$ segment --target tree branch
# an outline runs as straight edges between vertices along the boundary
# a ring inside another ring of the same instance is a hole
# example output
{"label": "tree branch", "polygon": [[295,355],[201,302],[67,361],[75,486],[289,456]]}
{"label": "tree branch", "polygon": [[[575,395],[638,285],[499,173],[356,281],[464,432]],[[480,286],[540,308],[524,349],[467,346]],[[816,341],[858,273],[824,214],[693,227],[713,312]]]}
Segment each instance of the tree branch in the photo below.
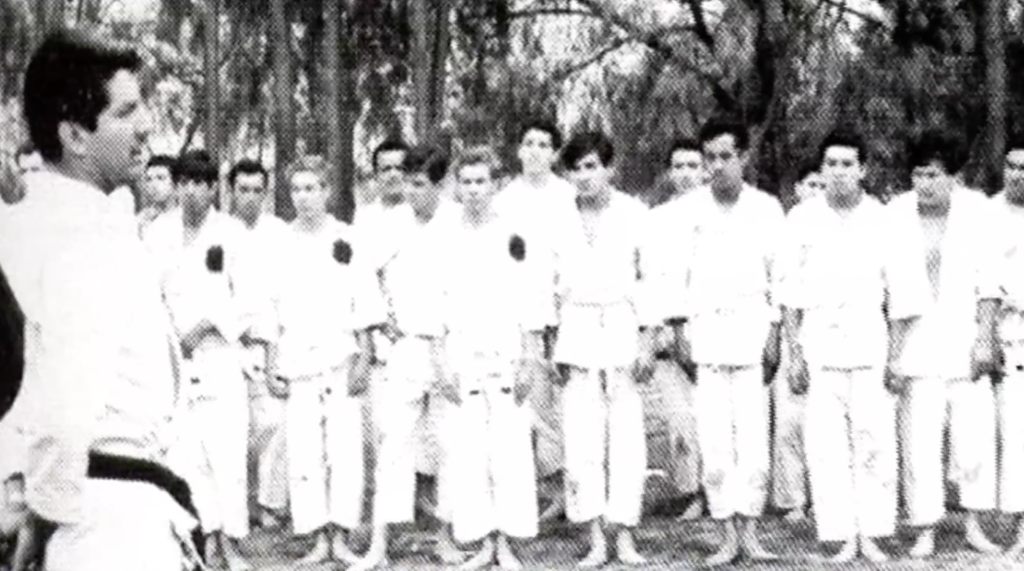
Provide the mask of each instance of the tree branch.
{"label": "tree branch", "polygon": [[633,42],[633,38],[619,38],[591,55],[583,60],[570,64],[564,68],[556,71],[549,80],[550,83],[559,83],[567,79],[574,74],[598,62],[606,57],[613,52]]}
{"label": "tree branch", "polygon": [[[694,20],[695,32],[697,36],[705,45],[710,51],[714,52],[715,46],[714,39],[707,26],[702,6],[700,0],[685,0],[688,7]],[[680,0],[682,3],[684,0]]]}
{"label": "tree branch", "polygon": [[509,13],[509,19],[519,19],[543,16],[576,16],[599,17],[593,11],[572,9],[570,8],[537,8],[539,9],[526,10]]}
{"label": "tree branch", "polygon": [[884,30],[889,31],[891,28],[889,24],[859,9],[849,7],[847,0],[821,0],[826,4],[838,8],[840,12],[858,17],[866,23],[875,27],[881,28]]}

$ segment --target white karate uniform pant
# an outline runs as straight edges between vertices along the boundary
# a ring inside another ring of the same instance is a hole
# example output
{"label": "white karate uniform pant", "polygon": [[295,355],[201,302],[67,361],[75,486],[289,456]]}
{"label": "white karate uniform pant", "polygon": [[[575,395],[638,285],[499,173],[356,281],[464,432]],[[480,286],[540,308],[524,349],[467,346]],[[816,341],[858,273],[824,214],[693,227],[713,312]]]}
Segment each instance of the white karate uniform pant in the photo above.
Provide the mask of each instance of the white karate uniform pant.
{"label": "white karate uniform pant", "polygon": [[250,414],[248,399],[248,390],[237,352],[231,348],[205,350],[194,355],[187,368],[191,374],[184,377],[191,382],[185,390],[190,396],[186,424],[191,434],[182,442],[187,448],[177,451],[187,456],[179,458],[185,478],[189,481],[204,533],[221,532],[232,538],[244,538],[249,531],[247,458]]}
{"label": "white karate uniform pant", "polygon": [[91,479],[86,481],[82,494],[82,521],[75,524],[59,524],[46,545],[44,570],[51,571],[182,571],[186,568],[186,559],[179,539],[190,540],[189,531],[197,523],[167,493],[147,483]]}
{"label": "white karate uniform pant", "polygon": [[685,372],[672,361],[662,360],[657,362],[652,382],[654,390],[663,399],[664,419],[667,423],[669,450],[667,461],[672,482],[679,493],[686,495],[698,492],[701,485],[701,462],[695,405],[695,386]]}
{"label": "white karate uniform pant", "polygon": [[414,518],[418,452],[423,445],[422,433],[416,429],[424,427],[422,417],[428,415],[427,399],[433,404],[433,418],[426,424],[432,428],[437,459],[438,515],[442,520],[451,521],[451,506],[456,495],[447,476],[447,446],[443,439],[450,416],[450,403],[438,395],[430,394],[429,388],[434,374],[431,362],[430,340],[407,336],[398,341],[389,353],[385,381],[379,385],[373,398],[378,409],[376,415],[380,439],[376,457],[373,517],[375,525],[412,522]]}
{"label": "white karate uniform pant", "polygon": [[563,395],[563,420],[565,455],[567,514],[569,520],[580,524],[603,516],[608,523],[634,527],[639,524],[646,476],[646,445],[642,397],[628,370],[621,368],[603,370],[572,367]]}
{"label": "white karate uniform pant", "polygon": [[780,366],[780,374],[773,384],[772,389],[774,424],[772,466],[772,504],[781,509],[804,509],[807,505],[807,493],[808,477],[805,456],[804,422],[807,395],[793,395],[787,380],[782,376],[786,369]]}
{"label": "white karate uniform pant", "polygon": [[945,482],[943,460],[944,428],[949,427],[950,462],[948,478],[959,487],[961,504],[965,509],[977,511],[995,509],[997,492],[996,419],[995,395],[990,380],[986,377],[976,382],[966,379],[916,378],[910,382],[907,393],[901,397],[900,426],[901,452],[903,457],[902,480],[909,524],[913,526],[929,526],[937,524],[945,514]]}
{"label": "white karate uniform pant", "polygon": [[872,538],[891,535],[895,532],[897,455],[896,451],[895,398],[884,388],[883,373],[880,368],[849,370],[825,370],[812,368],[806,413],[805,439],[818,537],[820,541],[851,541],[857,536]]}
{"label": "white karate uniform pant", "polygon": [[348,396],[348,369],[343,367],[323,375],[298,379],[291,382],[287,408],[286,424],[290,502],[293,531],[299,535],[308,535],[331,523],[346,529],[354,529],[361,523],[364,469],[363,410],[361,399]]}
{"label": "white karate uniform pant", "polygon": [[457,365],[462,403],[451,408],[449,427],[453,431],[445,437],[450,446],[451,476],[452,487],[460,492],[452,497],[452,521],[455,540],[463,543],[477,541],[496,531],[516,538],[531,538],[537,534],[538,507],[532,442],[531,437],[532,413],[529,401],[520,406],[515,403],[513,364],[485,358],[467,360]]}
{"label": "white karate uniform pant", "polygon": [[562,470],[564,466],[564,444],[561,413],[562,415],[563,387],[552,382],[535,383],[529,399],[529,403],[533,410],[533,417],[535,424],[535,457],[536,473],[539,478],[543,478],[551,476]]}
{"label": "white karate uniform pant", "polygon": [[700,447],[703,458],[703,479],[711,516],[715,519],[727,519],[737,515],[756,517],[762,514],[766,498],[767,475],[770,465],[768,403],[760,366],[736,367],[718,367],[701,365],[698,371],[695,396]]}
{"label": "white karate uniform pant", "polygon": [[[272,395],[263,379],[254,379],[250,381],[251,435],[251,446],[256,458],[257,472],[257,502],[260,506],[275,510],[282,510],[287,507],[288,495],[287,460],[286,434],[284,430],[285,408],[285,400]],[[261,364],[263,360],[263,347],[258,347],[250,350],[250,358]]]}
{"label": "white karate uniform pant", "polygon": [[999,480],[998,507],[1002,512],[1014,514],[1024,514],[1024,373],[1008,367],[1007,375],[996,389],[997,393],[999,417],[999,436],[1001,447],[1001,456]]}

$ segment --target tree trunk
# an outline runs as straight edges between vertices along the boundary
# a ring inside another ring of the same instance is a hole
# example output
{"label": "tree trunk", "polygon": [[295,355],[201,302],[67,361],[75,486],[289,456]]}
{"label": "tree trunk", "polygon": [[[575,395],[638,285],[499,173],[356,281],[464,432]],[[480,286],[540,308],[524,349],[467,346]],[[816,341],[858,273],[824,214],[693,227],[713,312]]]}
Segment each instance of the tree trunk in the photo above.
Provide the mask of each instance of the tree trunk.
{"label": "tree trunk", "polygon": [[[219,71],[219,24],[220,0],[206,0],[203,16],[204,22],[203,26],[204,32],[203,42],[204,46],[204,135],[205,147],[219,169],[221,157],[219,93],[220,82]],[[222,185],[217,183],[217,198],[218,206],[226,209],[228,205],[223,192]]]}
{"label": "tree trunk", "polygon": [[[323,155],[325,150],[325,135],[329,133],[327,116],[331,113],[330,102],[324,100],[323,92],[327,90],[325,73],[329,74],[331,66],[327,65],[327,70],[324,69],[325,25],[323,13],[319,13],[308,23],[304,46],[305,56],[304,69],[308,83],[308,103],[311,116],[312,128],[304,129],[303,136],[308,154]],[[326,46],[329,50],[338,44],[328,42]],[[325,4],[331,4],[335,0],[327,0]]]}
{"label": "tree trunk", "polygon": [[444,100],[445,73],[450,41],[449,21],[450,11],[450,0],[413,0],[411,4],[412,12],[413,81],[416,106],[416,120],[415,125],[418,141],[423,142],[432,142],[436,140],[436,131],[441,118]]}
{"label": "tree trunk", "polygon": [[435,0],[434,28],[431,67],[431,96],[430,105],[432,130],[436,130],[442,121],[445,101],[445,89],[447,74],[447,62],[450,49],[450,32],[451,0]]}
{"label": "tree trunk", "polygon": [[190,3],[177,0],[161,0],[157,21],[155,33],[157,39],[183,49],[187,46],[180,45],[182,24],[190,16]]}
{"label": "tree trunk", "polygon": [[325,15],[326,23],[326,52],[328,95],[326,102],[328,126],[327,151],[332,170],[333,193],[331,202],[332,212],[336,218],[348,222],[352,222],[355,206],[353,191],[354,169],[353,144],[355,124],[358,113],[358,102],[355,95],[355,85],[358,78],[357,64],[352,44],[352,34],[349,15],[344,5],[344,0],[327,0]]}
{"label": "tree trunk", "polygon": [[294,207],[291,201],[285,170],[293,159],[295,140],[292,70],[292,60],[290,50],[291,33],[286,11],[285,0],[271,0],[271,18],[274,71],[274,96],[275,168],[275,211],[282,219],[291,220],[294,216]]}
{"label": "tree trunk", "polygon": [[36,46],[51,32],[64,27],[64,20],[65,2],[62,0],[34,0],[35,9],[36,29],[37,38]]}
{"label": "tree trunk", "polygon": [[984,5],[985,33],[984,38],[985,78],[987,101],[987,114],[984,159],[984,173],[981,181],[986,192],[992,194],[1002,188],[1002,178],[1005,149],[1006,104],[1007,100],[1004,28],[1005,0],[986,0]]}

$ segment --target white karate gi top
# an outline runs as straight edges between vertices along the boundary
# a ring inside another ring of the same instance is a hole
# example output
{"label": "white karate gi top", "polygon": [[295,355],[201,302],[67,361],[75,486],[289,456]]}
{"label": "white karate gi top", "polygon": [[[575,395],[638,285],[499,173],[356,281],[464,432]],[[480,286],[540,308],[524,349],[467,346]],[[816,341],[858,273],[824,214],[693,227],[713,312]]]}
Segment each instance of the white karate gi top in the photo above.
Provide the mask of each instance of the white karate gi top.
{"label": "white karate gi top", "polygon": [[686,307],[685,287],[688,274],[688,262],[690,239],[686,225],[688,219],[686,203],[682,199],[687,195],[681,195],[651,209],[647,229],[643,254],[646,279],[648,285],[647,294],[659,313],[659,317],[664,320],[688,316],[690,312]]}
{"label": "white karate gi top", "polygon": [[235,297],[240,305],[244,330],[249,337],[267,342],[275,342],[280,334],[280,326],[277,322],[276,305],[285,275],[282,269],[288,261],[287,245],[292,233],[287,223],[271,214],[261,214],[252,228],[244,227],[234,258],[232,281]]}
{"label": "white karate gi top", "polygon": [[[929,284],[922,317],[912,324],[908,333],[900,365],[905,374],[918,377],[962,378],[970,376],[971,350],[978,334],[977,303],[983,299],[999,299],[1001,295],[997,273],[998,247],[998,213],[989,199],[982,194],[962,188],[953,190],[945,234],[942,238],[938,296],[933,295]],[[917,194],[907,193],[897,197],[888,205],[904,239],[916,258],[912,268],[923,274],[927,284],[926,240],[917,209]]]}
{"label": "white karate gi top", "polygon": [[716,201],[710,187],[701,187],[678,199],[677,207],[684,217],[679,242],[690,251],[684,257],[686,281],[682,288],[684,299],[680,304],[690,321],[690,337],[693,358],[697,363],[711,365],[750,366],[760,364],[769,324],[780,322],[781,314],[775,290],[779,277],[775,262],[785,220],[782,207],[774,197],[750,185],[745,185],[735,203],[725,209]]}
{"label": "white karate gi top", "polygon": [[1005,343],[1019,344],[1024,341],[1024,298],[1024,235],[1020,230],[1024,221],[1024,207],[1010,203],[1002,192],[992,198],[993,206],[999,214],[997,273],[1003,307],[1013,311],[1013,314],[1004,314],[998,325],[1000,340]]}
{"label": "white karate gi top", "polygon": [[788,215],[779,258],[780,281],[777,291],[780,304],[786,307],[804,310],[802,336],[805,358],[816,367],[846,369],[877,367],[885,364],[888,351],[887,323],[883,309],[888,295],[888,318],[896,320],[919,316],[925,309],[925,296],[931,292],[921,273],[911,269],[916,261],[906,246],[907,240],[894,223],[885,207],[873,197],[865,196],[857,206],[843,216],[829,205],[824,196],[815,196],[796,206]]}
{"label": "white karate gi top", "polygon": [[576,190],[573,184],[552,173],[544,186],[540,188],[534,187],[521,177],[511,180],[494,199],[493,208],[518,228],[530,251],[524,266],[528,272],[528,282],[525,286],[530,296],[537,298],[535,303],[544,303],[548,305],[544,326],[554,326],[558,324],[557,273],[556,268],[558,259],[564,249],[569,230],[578,225],[578,215],[575,205]]}
{"label": "white karate gi top", "polygon": [[[350,226],[329,216],[321,228],[312,233],[292,226],[283,251],[286,261],[281,268],[281,289],[276,305],[277,317],[281,333],[278,345],[278,373],[290,379],[320,375],[342,368],[347,358],[359,351],[355,332],[383,322],[387,317],[379,311],[384,305],[375,299],[380,296],[375,277],[366,266],[355,265],[354,261],[361,251],[362,244],[356,240]],[[340,239],[351,246],[352,257],[349,264],[343,264],[334,258],[334,243]]]}
{"label": "white karate gi top", "polygon": [[27,500],[32,509],[46,518],[63,524],[82,521],[81,505],[90,450],[161,462],[171,439],[178,394],[175,365],[179,356],[166,309],[162,302],[158,274],[139,239],[133,215],[92,185],[50,172],[42,172],[31,178],[28,197],[20,204],[17,227],[10,230],[22,246],[31,244],[31,255],[21,256],[12,285],[34,333],[33,367],[28,371],[20,398],[29,433]]}

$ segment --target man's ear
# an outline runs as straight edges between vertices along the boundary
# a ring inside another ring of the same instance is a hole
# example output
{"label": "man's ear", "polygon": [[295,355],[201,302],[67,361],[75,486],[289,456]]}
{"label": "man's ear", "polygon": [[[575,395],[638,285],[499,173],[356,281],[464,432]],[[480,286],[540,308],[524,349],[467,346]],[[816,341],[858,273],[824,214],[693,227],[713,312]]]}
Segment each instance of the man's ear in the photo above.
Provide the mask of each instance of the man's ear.
{"label": "man's ear", "polygon": [[86,152],[86,138],[88,134],[87,130],[79,124],[68,121],[62,121],[58,127],[58,136],[61,142],[63,155],[68,155],[83,156]]}

